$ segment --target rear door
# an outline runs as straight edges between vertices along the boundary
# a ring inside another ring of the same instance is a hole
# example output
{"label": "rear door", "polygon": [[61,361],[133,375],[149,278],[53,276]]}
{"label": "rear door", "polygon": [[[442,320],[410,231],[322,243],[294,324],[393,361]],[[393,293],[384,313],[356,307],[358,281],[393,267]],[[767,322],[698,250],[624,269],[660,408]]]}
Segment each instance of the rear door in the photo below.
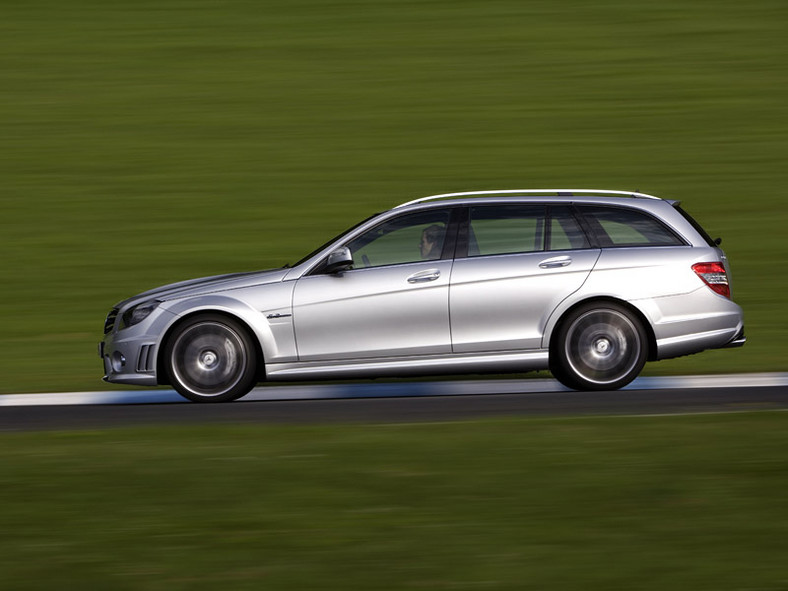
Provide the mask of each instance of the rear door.
{"label": "rear door", "polygon": [[473,206],[469,208],[452,274],[449,297],[453,352],[458,353],[471,352],[540,349],[546,320],[558,304],[582,285],[599,257],[600,250],[591,247],[569,205],[498,204]]}

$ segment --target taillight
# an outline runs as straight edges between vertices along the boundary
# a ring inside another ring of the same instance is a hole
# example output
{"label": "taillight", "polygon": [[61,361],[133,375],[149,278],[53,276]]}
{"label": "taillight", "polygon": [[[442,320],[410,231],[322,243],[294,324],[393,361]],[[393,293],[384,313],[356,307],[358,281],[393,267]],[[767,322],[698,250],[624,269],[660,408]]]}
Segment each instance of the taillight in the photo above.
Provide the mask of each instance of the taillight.
{"label": "taillight", "polygon": [[715,292],[727,298],[730,298],[730,289],[726,270],[721,262],[710,262],[706,263],[698,263],[692,266],[693,271],[700,277],[705,284]]}

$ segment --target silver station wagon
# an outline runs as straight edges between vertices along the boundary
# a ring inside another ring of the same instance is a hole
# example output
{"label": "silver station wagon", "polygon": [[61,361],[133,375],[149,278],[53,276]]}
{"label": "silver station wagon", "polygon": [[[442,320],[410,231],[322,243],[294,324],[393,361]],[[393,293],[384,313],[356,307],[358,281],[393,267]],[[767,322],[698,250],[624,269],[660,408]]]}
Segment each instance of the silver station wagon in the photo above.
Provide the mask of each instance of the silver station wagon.
{"label": "silver station wagon", "polygon": [[230,401],[244,396],[260,381],[364,378],[403,375],[522,372],[547,368],[567,387],[583,390],[618,389],[638,376],[645,362],[745,344],[742,309],[731,300],[729,263],[719,245],[675,202],[640,193],[588,190],[504,190],[437,195],[411,201],[363,221],[293,265],[281,269],[211,277],[177,283],[142,293],[116,305],[107,316],[99,349],[107,382],[139,385],[172,385],[183,397],[200,402]]}

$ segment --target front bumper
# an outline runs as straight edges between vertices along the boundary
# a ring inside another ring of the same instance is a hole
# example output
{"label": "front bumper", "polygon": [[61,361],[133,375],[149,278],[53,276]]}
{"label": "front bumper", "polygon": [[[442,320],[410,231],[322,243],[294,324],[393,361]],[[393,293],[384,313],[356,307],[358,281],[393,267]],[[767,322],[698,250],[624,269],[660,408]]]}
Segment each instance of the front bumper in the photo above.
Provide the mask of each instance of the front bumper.
{"label": "front bumper", "polygon": [[164,334],[168,325],[176,317],[171,313],[162,310],[158,310],[137,325],[119,330],[115,326],[108,332],[98,346],[98,353],[103,363],[104,375],[102,379],[107,382],[128,385],[155,386],[159,384],[157,365],[159,346],[159,337]]}
{"label": "front bumper", "polygon": [[117,343],[112,339],[106,339],[99,344],[99,356],[103,359],[104,373],[103,380],[107,382],[132,385],[153,386],[157,385],[156,368],[155,362],[157,351],[155,343],[143,344],[132,342],[125,342]]}

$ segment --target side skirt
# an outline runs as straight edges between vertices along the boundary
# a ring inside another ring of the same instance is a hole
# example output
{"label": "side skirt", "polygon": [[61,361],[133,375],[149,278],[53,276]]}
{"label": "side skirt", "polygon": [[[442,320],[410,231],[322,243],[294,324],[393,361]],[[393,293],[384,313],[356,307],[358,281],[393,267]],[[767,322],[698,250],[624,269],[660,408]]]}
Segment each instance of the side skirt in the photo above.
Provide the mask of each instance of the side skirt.
{"label": "side skirt", "polygon": [[345,360],[331,361],[278,363],[266,365],[266,376],[268,380],[276,381],[320,379],[385,377],[451,374],[521,372],[548,368],[548,350],[543,350],[528,351],[441,355],[422,357],[398,357],[378,358],[349,361]]}

